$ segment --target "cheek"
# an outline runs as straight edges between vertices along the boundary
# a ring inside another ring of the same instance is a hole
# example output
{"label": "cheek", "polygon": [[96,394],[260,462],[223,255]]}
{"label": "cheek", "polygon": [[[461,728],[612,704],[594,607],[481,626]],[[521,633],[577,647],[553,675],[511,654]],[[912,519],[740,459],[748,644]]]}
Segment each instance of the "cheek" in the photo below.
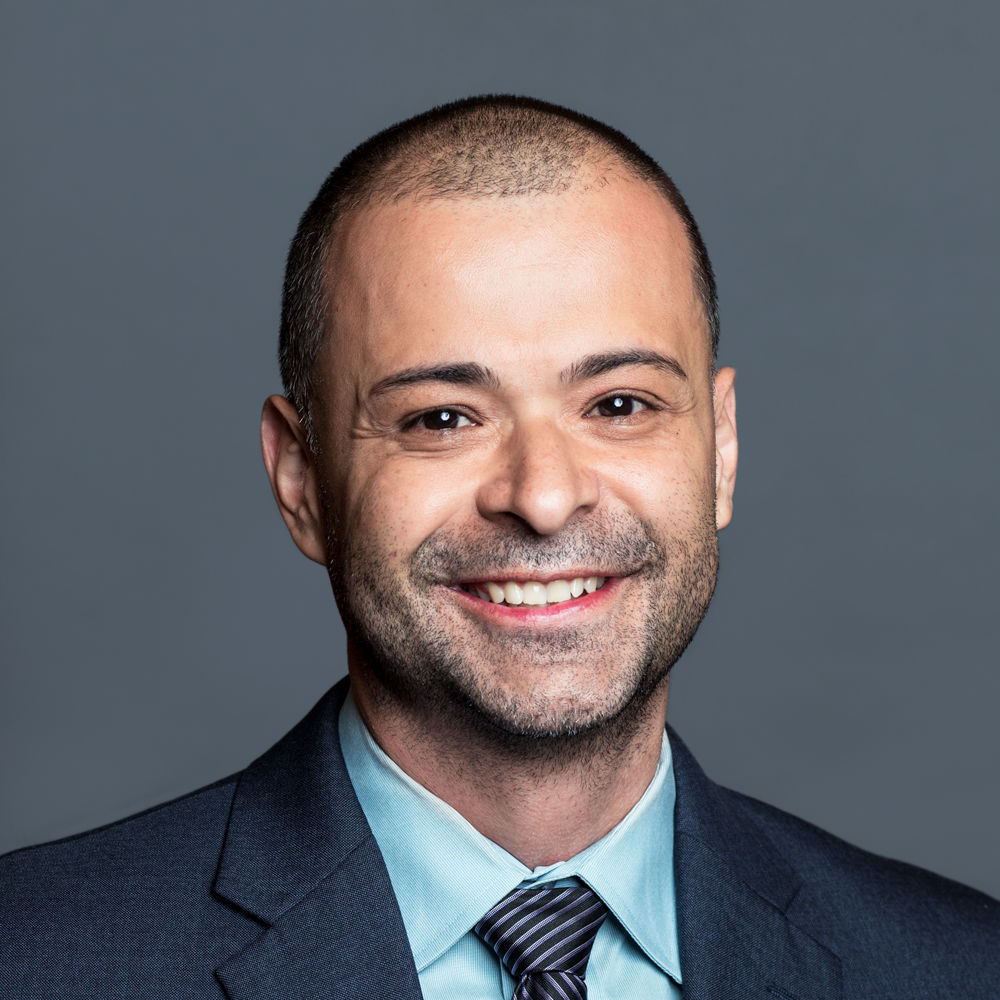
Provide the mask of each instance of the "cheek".
{"label": "cheek", "polygon": [[658,521],[667,517],[674,521],[689,523],[701,516],[714,505],[715,481],[714,452],[710,444],[700,439],[684,441],[681,434],[630,454],[624,451],[604,463],[600,473],[604,486],[645,520]]}
{"label": "cheek", "polygon": [[472,506],[474,494],[468,477],[450,476],[436,464],[407,457],[385,459],[360,473],[347,487],[348,501],[343,525],[347,540],[352,547],[375,549],[391,560],[406,558],[427,538],[457,515]]}

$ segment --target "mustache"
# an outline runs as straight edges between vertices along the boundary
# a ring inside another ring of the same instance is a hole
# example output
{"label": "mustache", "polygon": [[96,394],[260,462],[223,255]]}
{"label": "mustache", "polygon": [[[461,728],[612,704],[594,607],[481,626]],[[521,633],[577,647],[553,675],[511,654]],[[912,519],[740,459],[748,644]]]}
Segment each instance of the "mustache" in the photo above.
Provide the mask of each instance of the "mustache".
{"label": "mustache", "polygon": [[635,573],[644,568],[665,563],[667,556],[661,545],[655,541],[652,528],[639,518],[616,517],[568,526],[556,535],[540,536],[526,526],[514,524],[490,530],[439,530],[423,541],[411,557],[411,574],[430,582],[449,584],[466,580],[557,573],[561,570],[583,568],[599,571],[606,576],[622,576]]}

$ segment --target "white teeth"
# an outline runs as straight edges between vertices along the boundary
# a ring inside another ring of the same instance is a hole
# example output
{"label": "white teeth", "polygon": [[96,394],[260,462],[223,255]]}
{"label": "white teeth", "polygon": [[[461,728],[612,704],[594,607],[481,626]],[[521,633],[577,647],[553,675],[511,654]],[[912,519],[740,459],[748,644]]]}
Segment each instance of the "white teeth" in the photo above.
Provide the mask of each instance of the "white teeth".
{"label": "white teeth", "polygon": [[466,589],[473,593],[482,600],[499,604],[504,603],[515,606],[543,606],[565,602],[593,592],[604,586],[607,578],[601,577],[578,578],[554,580],[546,584],[538,581],[527,581],[520,583],[513,581],[500,582],[492,581],[468,585]]}

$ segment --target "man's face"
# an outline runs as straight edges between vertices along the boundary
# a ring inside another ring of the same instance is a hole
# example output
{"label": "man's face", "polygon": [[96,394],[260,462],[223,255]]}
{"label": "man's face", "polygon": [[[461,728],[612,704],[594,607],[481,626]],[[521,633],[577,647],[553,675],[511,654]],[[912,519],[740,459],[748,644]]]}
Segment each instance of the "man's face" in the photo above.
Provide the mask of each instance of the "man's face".
{"label": "man's face", "polygon": [[[713,405],[710,352],[682,225],[667,203],[646,184],[622,180],[558,194],[494,199],[412,200],[365,209],[343,225],[335,258],[334,335],[320,358],[321,395],[315,413],[327,564],[350,639],[352,685],[377,687],[428,713],[449,704],[509,734],[561,734],[598,727],[650,696],[694,633],[711,597],[717,568],[716,493],[721,492],[720,525],[728,519],[731,476],[718,476],[715,432],[725,401]],[[716,377],[729,400],[731,371]]]}

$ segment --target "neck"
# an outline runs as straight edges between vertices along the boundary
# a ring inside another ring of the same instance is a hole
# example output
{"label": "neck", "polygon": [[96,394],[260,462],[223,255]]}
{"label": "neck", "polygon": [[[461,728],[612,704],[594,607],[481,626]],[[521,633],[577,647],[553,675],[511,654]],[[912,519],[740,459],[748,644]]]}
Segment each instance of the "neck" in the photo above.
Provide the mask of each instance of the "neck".
{"label": "neck", "polygon": [[455,718],[430,717],[372,693],[365,686],[352,684],[352,692],[364,722],[384,752],[412,778],[455,809],[480,832],[531,869],[569,859],[608,833],[633,807],[653,779],[659,758],[666,713],[667,687],[665,680],[645,703],[631,707],[603,727],[569,737],[513,739],[479,727],[457,725]]}

